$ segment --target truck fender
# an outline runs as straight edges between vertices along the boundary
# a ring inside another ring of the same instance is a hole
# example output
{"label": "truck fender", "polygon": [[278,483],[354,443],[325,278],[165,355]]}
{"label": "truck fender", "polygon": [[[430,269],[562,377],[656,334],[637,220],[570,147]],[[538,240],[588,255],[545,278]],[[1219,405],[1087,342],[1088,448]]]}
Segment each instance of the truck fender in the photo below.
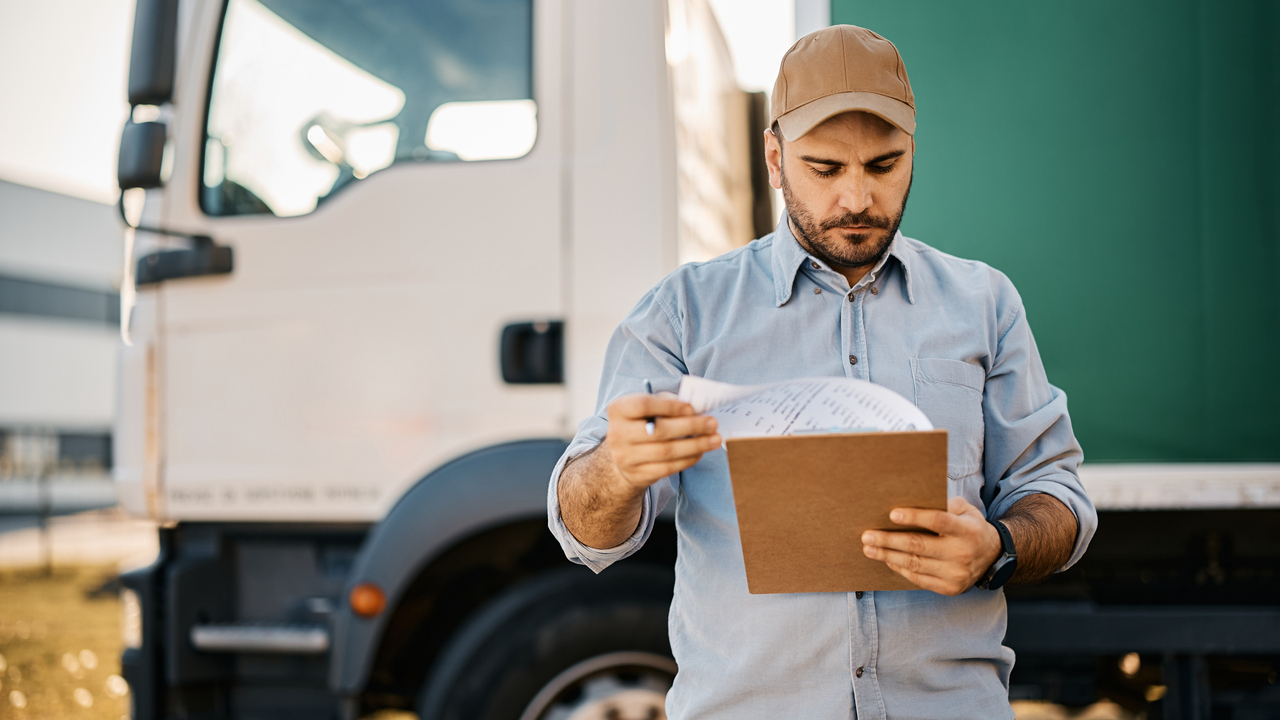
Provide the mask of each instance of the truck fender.
{"label": "truck fender", "polygon": [[[550,474],[568,444],[562,438],[519,441],[488,447],[459,457],[429,473],[407,491],[382,521],[373,528],[356,558],[347,588],[334,615],[329,685],[336,694],[349,697],[358,694],[366,684],[385,625],[409,584],[428,563],[456,542],[485,529],[509,522],[546,515],[546,495]],[[346,599],[352,586],[367,582],[376,584],[387,594],[387,609],[373,618],[356,617]]]}

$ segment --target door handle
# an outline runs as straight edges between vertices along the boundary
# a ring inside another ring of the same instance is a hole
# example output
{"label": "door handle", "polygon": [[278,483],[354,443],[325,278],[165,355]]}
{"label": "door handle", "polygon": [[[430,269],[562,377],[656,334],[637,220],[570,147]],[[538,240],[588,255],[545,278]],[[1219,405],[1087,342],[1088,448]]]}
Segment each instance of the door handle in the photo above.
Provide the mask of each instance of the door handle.
{"label": "door handle", "polygon": [[232,248],[215,244],[209,236],[192,236],[193,247],[186,249],[166,250],[148,254],[138,260],[135,278],[138,286],[154,284],[171,279],[209,275],[228,274],[233,271],[233,257]]}
{"label": "door handle", "polygon": [[511,323],[503,328],[500,345],[500,362],[503,381],[513,384],[558,384],[564,382],[563,321],[558,321]]}

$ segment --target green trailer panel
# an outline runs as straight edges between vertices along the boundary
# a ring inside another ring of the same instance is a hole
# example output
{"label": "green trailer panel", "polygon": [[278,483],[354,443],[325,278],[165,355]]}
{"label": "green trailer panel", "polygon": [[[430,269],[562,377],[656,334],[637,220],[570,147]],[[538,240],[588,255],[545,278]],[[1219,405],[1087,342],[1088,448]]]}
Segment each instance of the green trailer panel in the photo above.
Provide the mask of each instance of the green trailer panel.
{"label": "green trailer panel", "polygon": [[952,254],[986,261],[1011,276],[1024,299],[1051,380],[1068,392],[1074,425],[1089,461],[1280,461],[1280,282],[1280,186],[1276,181],[1280,158],[1280,6],[1270,0],[1131,2],[1091,0],[1076,2],[897,0],[891,3],[832,0],[831,22],[864,25],[893,40],[904,56],[918,103],[916,180],[902,230]]}

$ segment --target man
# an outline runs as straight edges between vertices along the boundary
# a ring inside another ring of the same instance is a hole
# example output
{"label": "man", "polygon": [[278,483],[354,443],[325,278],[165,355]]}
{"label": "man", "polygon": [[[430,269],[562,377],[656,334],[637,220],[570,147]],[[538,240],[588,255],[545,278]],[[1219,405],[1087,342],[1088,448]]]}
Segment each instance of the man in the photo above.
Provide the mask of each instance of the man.
{"label": "man", "polygon": [[[552,476],[549,494],[550,524],[570,558],[598,572],[641,546],[666,502],[675,499],[679,547],[669,633],[680,670],[667,701],[671,718],[1012,718],[1006,692],[1014,653],[1001,645],[1006,624],[1003,581],[1032,582],[1073,563],[1083,554],[1096,525],[1096,514],[1076,475],[1082,453],[1072,433],[1064,395],[1048,383],[1018,295],[1006,276],[981,263],[951,257],[898,233],[913,175],[915,103],[900,56],[890,42],[866,29],[839,25],[805,36],[785,55],[774,90],[765,150],[772,185],[784,192],[786,215],[774,233],[709,262],[682,266],[648,293],[618,328],[608,348],[596,416],[586,419]],[[915,591],[754,595],[748,592],[726,459],[713,417],[699,416],[669,393],[643,394],[646,379],[658,390],[673,391],[683,373],[747,385],[822,374],[855,377],[888,387],[914,401],[937,426],[948,430],[949,510],[896,509],[893,519],[937,534],[866,532],[862,550],[923,589]],[[652,436],[646,431],[646,418],[657,418]]]}

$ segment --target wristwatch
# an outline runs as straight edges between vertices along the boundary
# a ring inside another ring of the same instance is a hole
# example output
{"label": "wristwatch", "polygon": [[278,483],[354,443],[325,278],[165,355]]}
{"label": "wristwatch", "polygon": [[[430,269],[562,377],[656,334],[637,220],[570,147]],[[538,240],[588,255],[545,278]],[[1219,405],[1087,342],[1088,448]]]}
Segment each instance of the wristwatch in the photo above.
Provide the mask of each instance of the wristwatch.
{"label": "wristwatch", "polygon": [[1001,521],[990,521],[999,534],[1002,547],[1002,553],[989,568],[976,586],[984,590],[995,590],[1001,588],[1012,577],[1016,570],[1017,556],[1012,537],[1007,527]]}

